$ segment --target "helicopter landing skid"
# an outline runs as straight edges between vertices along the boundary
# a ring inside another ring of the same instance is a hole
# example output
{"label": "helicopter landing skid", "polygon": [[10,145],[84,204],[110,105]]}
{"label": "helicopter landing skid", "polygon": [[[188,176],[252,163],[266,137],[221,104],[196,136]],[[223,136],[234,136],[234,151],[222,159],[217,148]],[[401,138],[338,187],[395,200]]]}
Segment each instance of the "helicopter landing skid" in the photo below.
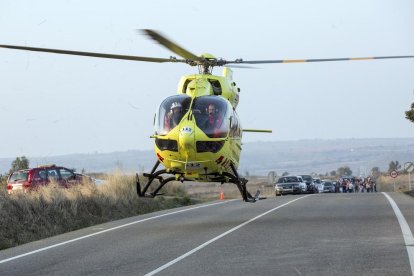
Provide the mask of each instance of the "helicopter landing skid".
{"label": "helicopter landing skid", "polygon": [[[158,193],[161,188],[166,184],[171,181],[173,181],[177,179],[174,177],[164,178],[160,175],[167,172],[164,171],[166,170],[161,170],[154,174],[144,174],[144,177],[148,177],[148,181],[147,183],[141,191],[141,187],[139,177],[137,173],[136,177],[137,193],[139,197],[146,197],[153,198],[158,195],[162,195],[164,193]],[[160,183],[156,189],[152,192],[148,193],[147,191],[148,189],[151,185],[154,179],[158,179]]]}
{"label": "helicopter landing skid", "polygon": [[[147,178],[148,178],[148,180],[146,184],[142,190],[138,174],[136,174],[136,179],[137,193],[139,197],[146,197],[153,198],[158,195],[163,195],[159,193],[158,193],[164,185],[171,181],[173,181],[177,179],[175,177],[163,178],[161,175],[168,172],[165,170],[160,170],[156,172],[155,172],[160,163],[161,162],[157,160],[157,161],[153,168],[149,174],[145,173],[142,175]],[[157,179],[160,183],[156,189],[153,192],[147,193],[148,189],[151,185],[154,179]]]}
{"label": "helicopter landing skid", "polygon": [[[137,193],[139,197],[146,197],[153,198],[158,195],[162,195],[159,192],[166,183],[177,180],[175,176],[165,178],[160,175],[165,174],[173,174],[175,173],[168,172],[164,169],[156,171],[161,162],[157,160],[157,161],[150,173],[144,173],[143,176],[148,178],[147,182],[142,190],[138,174],[136,174],[136,179]],[[265,199],[263,198],[259,198],[260,193],[259,189],[253,197],[247,190],[246,185],[248,180],[244,178],[240,178],[233,164],[230,164],[234,174],[226,172],[222,173],[224,177],[219,177],[224,184],[224,179],[229,179],[225,182],[235,183],[238,188],[245,202],[255,202],[260,199]],[[153,192],[147,193],[148,189],[156,178],[159,182],[158,186]],[[183,178],[179,181],[187,181],[188,179]]]}
{"label": "helicopter landing skid", "polygon": [[257,190],[255,195],[253,197],[247,190],[246,183],[247,185],[248,180],[244,178],[239,177],[239,176],[236,169],[232,163],[230,163],[230,166],[233,172],[233,174],[227,173],[222,173],[226,176],[229,177],[231,183],[235,183],[238,188],[241,194],[244,201],[247,202],[255,202],[259,200],[260,199],[265,199],[259,197],[261,191]]}

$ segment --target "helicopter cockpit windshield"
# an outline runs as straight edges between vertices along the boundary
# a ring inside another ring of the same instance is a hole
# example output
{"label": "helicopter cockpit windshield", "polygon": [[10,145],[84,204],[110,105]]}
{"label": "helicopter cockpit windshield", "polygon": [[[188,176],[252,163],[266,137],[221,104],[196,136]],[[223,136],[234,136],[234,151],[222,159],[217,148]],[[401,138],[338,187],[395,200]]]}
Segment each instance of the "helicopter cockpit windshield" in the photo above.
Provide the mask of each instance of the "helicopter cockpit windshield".
{"label": "helicopter cockpit windshield", "polygon": [[191,98],[186,95],[176,95],[167,98],[161,103],[157,113],[156,114],[155,123],[154,127],[157,135],[165,135],[172,129],[178,125],[183,117],[188,111],[191,103]]}
{"label": "helicopter cockpit windshield", "polygon": [[227,103],[223,98],[215,96],[203,96],[195,98],[193,103],[192,112],[195,118],[197,126],[210,138],[223,138],[227,136],[229,129],[229,122],[230,114],[229,109]]}

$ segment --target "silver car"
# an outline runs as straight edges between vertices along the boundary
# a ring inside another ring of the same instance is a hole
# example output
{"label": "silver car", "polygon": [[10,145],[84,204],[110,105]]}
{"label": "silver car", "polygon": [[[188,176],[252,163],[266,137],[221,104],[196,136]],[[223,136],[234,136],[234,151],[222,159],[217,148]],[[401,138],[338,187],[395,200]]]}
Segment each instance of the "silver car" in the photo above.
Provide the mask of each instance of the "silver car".
{"label": "silver car", "polygon": [[275,195],[277,196],[285,194],[299,194],[303,192],[306,192],[307,187],[305,182],[303,181],[301,177],[295,176],[284,176],[279,178],[275,186]]}
{"label": "silver car", "polygon": [[318,193],[335,193],[335,186],[333,182],[331,181],[325,180],[327,181],[323,181],[319,184],[317,184],[317,187]]}

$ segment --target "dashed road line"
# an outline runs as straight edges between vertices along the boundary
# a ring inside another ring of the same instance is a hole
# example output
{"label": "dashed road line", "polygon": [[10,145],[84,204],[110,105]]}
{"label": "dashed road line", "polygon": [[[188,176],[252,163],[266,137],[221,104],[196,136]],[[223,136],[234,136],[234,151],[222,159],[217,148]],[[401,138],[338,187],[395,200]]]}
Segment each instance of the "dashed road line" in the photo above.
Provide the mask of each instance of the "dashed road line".
{"label": "dashed road line", "polygon": [[204,243],[171,261],[156,269],[144,275],[147,276],[151,276],[156,274],[175,264],[196,252],[202,249],[212,243],[231,233],[252,222],[274,211],[292,203],[299,200],[309,196],[311,195],[307,195],[290,201],[286,203],[276,207],[261,214],[239,225]]}

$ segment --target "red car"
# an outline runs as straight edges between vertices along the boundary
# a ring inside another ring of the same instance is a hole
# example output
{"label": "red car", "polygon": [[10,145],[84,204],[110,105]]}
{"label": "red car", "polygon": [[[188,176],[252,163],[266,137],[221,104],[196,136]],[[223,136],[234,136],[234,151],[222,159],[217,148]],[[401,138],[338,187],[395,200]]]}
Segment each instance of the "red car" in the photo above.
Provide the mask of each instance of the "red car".
{"label": "red car", "polygon": [[42,166],[35,168],[27,169],[16,171],[9,175],[7,182],[7,190],[8,194],[12,194],[13,192],[20,191],[26,192],[30,189],[33,189],[41,185],[47,185],[51,183],[51,182],[55,182],[61,186],[67,188],[74,184],[78,184],[82,182],[82,176],[73,172],[73,171],[64,167],[53,165],[46,166]]}

